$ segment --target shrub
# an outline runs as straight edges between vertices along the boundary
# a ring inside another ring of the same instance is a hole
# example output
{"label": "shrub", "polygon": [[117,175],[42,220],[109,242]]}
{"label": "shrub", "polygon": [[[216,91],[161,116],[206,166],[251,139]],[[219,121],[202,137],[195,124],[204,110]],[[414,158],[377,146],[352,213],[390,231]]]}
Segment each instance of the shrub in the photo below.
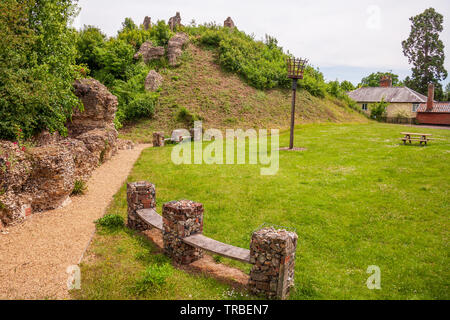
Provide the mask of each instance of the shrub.
{"label": "shrub", "polygon": [[59,131],[63,136],[67,133],[65,122],[71,116],[73,108],[81,107],[81,103],[72,91],[72,84],[75,76],[73,67],[77,53],[73,39],[75,35],[73,30],[68,28],[68,23],[75,15],[76,6],[67,0],[55,2],[49,0],[35,1],[1,0],[0,5],[0,138],[14,139],[14,126],[22,127],[26,138],[43,129],[47,129],[52,132]]}
{"label": "shrub", "polygon": [[74,187],[72,191],[72,195],[80,195],[84,194],[87,189],[87,187],[84,181],[82,180],[76,180],[74,184]]}
{"label": "shrub", "polygon": [[192,127],[193,126],[195,121],[197,120],[201,120],[201,117],[191,113],[189,110],[184,107],[180,107],[177,114],[177,120],[182,121],[180,122],[185,122],[188,127]]}
{"label": "shrub", "polygon": [[383,98],[380,102],[371,104],[370,109],[370,117],[373,119],[375,119],[380,121],[386,114],[386,109],[388,104]]}
{"label": "shrub", "polygon": [[115,80],[110,91],[118,97],[118,109],[116,113],[115,122],[116,128],[120,128],[124,122],[142,117],[146,117],[149,118],[153,116],[156,103],[159,96],[159,92],[147,92],[144,87],[146,75],[148,74],[149,68],[144,63],[140,62],[128,68],[126,73],[127,81],[119,80]]}
{"label": "shrub", "polygon": [[122,216],[121,216],[117,214],[108,214],[95,221],[96,225],[103,228],[108,230],[113,231],[120,229],[124,226],[124,222]]}
{"label": "shrub", "polygon": [[142,27],[138,27],[131,18],[126,18],[122,25],[122,29],[118,31],[118,39],[126,41],[129,44],[133,46],[137,51],[143,43],[151,39],[151,30],[146,30]]}
{"label": "shrub", "polygon": [[172,266],[167,263],[159,265],[157,264],[148,266],[138,279],[136,281],[132,289],[133,292],[138,295],[141,295],[149,291],[157,291],[161,290],[165,286],[167,282],[167,278],[171,276],[173,270]]}
{"label": "shrub", "polygon": [[340,86],[343,91],[346,92],[352,91],[356,89],[355,86],[349,81],[345,80],[341,82]]}
{"label": "shrub", "polygon": [[154,45],[159,46],[167,46],[169,40],[174,34],[170,29],[168,25],[166,24],[164,20],[160,20],[152,27],[150,32],[152,41],[153,41]]}
{"label": "shrub", "polygon": [[[286,64],[286,58],[289,56],[283,52],[282,48],[278,46],[277,40],[273,37],[266,35],[265,41],[256,41],[253,37],[235,29],[224,28],[213,24],[206,24],[208,25],[186,27],[187,32],[196,37],[195,40],[200,45],[217,50],[219,54],[218,60],[221,66],[228,71],[234,72],[240,75],[251,85],[259,89],[268,89],[276,87],[286,88],[290,88],[291,82],[287,77]],[[308,65],[305,70],[304,80],[299,82],[299,87],[305,89],[313,95],[319,97],[325,97],[326,93],[326,86],[322,73]]]}
{"label": "shrub", "polygon": [[139,118],[150,118],[154,115],[154,110],[155,102],[158,96],[158,93],[140,93],[135,96],[133,100],[125,107],[124,112],[126,120],[131,120]]}

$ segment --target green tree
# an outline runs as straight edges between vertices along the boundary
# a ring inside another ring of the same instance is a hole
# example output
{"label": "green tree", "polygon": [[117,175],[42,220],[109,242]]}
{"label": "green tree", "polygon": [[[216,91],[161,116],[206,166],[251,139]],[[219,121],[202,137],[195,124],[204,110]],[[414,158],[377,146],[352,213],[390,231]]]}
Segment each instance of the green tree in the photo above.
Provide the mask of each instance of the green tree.
{"label": "green tree", "polygon": [[111,37],[103,46],[94,48],[94,54],[99,62],[101,68],[98,72],[94,72],[94,77],[109,87],[113,83],[114,79],[125,79],[127,69],[133,65],[133,56],[135,52],[135,48],[123,40],[119,40]]}
{"label": "green tree", "polygon": [[386,116],[386,111],[388,104],[383,97],[381,101],[377,103],[374,103],[370,105],[370,117],[379,121],[381,121],[382,118]]}
{"label": "green tree", "polygon": [[383,76],[390,76],[392,80],[392,85],[395,86],[399,86],[400,84],[399,80],[399,76],[391,72],[375,72],[377,73],[373,73],[366,77],[362,79],[360,84],[357,86],[368,87],[379,87],[380,85],[380,81]]}
{"label": "green tree", "polygon": [[346,92],[352,91],[355,90],[355,86],[349,81],[345,80],[340,83],[340,85],[341,89]]}
{"label": "green tree", "polygon": [[402,42],[403,52],[412,66],[412,76],[405,79],[405,84],[417,91],[423,94],[427,95],[427,88],[429,83],[434,83],[436,88],[435,95],[436,99],[441,99],[443,94],[442,86],[439,81],[446,79],[448,74],[444,67],[444,62],[445,58],[444,51],[444,45],[439,35],[443,30],[443,16],[437,12],[433,8],[429,8],[422,13],[409,19],[412,23],[409,38]]}
{"label": "green tree", "polygon": [[122,31],[129,30],[133,30],[138,28],[138,27],[131,18],[127,17],[122,24],[122,28],[120,32],[119,30],[119,34]]}
{"label": "green tree", "polygon": [[95,48],[104,46],[104,43],[106,39],[106,35],[101,32],[99,28],[92,26],[86,26],[79,32],[76,43],[78,52],[77,63],[80,64],[87,64],[92,71],[100,69],[100,63],[94,53],[95,52]]}
{"label": "green tree", "polygon": [[66,133],[65,122],[71,115],[74,107],[80,107],[81,103],[73,93],[72,83],[76,75],[74,66],[77,53],[74,42],[75,32],[67,26],[77,12],[77,7],[69,0],[52,1],[48,0],[1,0],[0,5],[0,138],[14,139],[16,134],[14,128],[21,127],[26,138],[43,129]]}
{"label": "green tree", "polygon": [[139,28],[136,24],[135,24],[131,18],[126,18],[122,25],[122,29],[118,31],[118,39],[126,41],[127,43],[132,45],[137,51],[143,43],[151,39],[151,30],[145,30],[142,24]]}
{"label": "green tree", "polygon": [[445,88],[444,100],[448,101],[449,99],[450,101],[450,83],[448,83]]}

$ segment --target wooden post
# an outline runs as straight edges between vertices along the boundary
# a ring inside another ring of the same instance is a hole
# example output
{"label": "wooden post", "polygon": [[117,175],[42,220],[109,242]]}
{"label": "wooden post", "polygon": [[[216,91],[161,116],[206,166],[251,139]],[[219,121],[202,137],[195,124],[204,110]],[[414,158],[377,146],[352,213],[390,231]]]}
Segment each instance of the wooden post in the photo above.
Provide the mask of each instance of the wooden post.
{"label": "wooden post", "polygon": [[296,96],[297,82],[297,78],[296,80],[294,77],[292,86],[293,94],[292,101],[291,116],[290,135],[290,142],[289,149],[291,149],[292,151],[294,144],[294,135],[295,115],[295,110]]}

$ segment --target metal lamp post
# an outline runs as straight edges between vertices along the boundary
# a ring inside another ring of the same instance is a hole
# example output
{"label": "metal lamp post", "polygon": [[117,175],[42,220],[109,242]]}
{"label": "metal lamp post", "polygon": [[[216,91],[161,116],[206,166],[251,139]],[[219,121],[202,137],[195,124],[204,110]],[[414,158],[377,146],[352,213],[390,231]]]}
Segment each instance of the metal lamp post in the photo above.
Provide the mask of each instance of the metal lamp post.
{"label": "metal lamp post", "polygon": [[299,79],[303,79],[303,74],[305,65],[308,61],[307,59],[293,58],[289,57],[287,60],[287,65],[288,77],[292,79],[292,85],[293,95],[292,100],[291,117],[290,136],[290,140],[289,149],[292,150],[294,143],[294,135],[295,113],[295,106],[296,96],[297,82]]}

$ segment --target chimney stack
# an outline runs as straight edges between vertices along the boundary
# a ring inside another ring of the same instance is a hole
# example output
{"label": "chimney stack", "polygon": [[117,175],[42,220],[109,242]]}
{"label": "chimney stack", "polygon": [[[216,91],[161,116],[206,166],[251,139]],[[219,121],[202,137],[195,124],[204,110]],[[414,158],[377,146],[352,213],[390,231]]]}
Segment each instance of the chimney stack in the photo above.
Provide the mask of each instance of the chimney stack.
{"label": "chimney stack", "polygon": [[433,109],[434,97],[434,85],[433,83],[429,83],[428,86],[428,95],[426,111],[431,111]]}
{"label": "chimney stack", "polygon": [[380,80],[380,87],[392,87],[392,78],[389,76],[382,76]]}

